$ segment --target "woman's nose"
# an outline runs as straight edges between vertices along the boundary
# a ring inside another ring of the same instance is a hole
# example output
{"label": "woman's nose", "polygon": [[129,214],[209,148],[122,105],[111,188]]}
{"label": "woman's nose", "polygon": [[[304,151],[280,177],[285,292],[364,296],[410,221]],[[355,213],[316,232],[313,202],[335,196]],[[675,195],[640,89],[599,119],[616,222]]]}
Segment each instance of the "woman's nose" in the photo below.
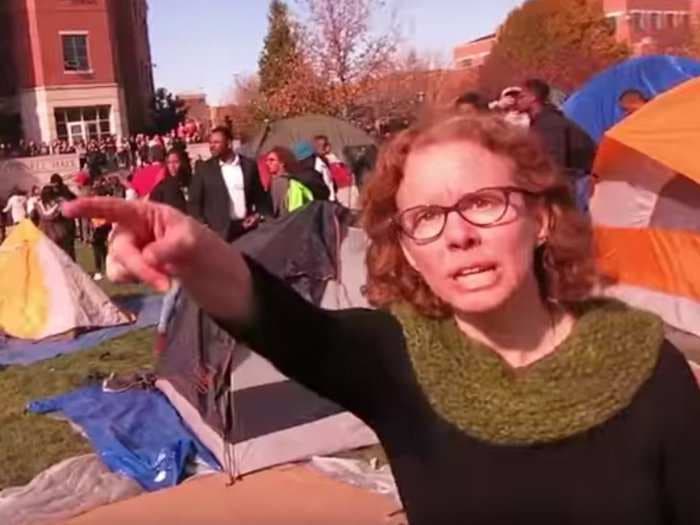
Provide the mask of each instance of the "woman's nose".
{"label": "woman's nose", "polygon": [[481,229],[464,220],[457,212],[452,212],[447,215],[446,220],[445,228],[443,232],[443,237],[448,247],[452,249],[467,249],[481,243]]}

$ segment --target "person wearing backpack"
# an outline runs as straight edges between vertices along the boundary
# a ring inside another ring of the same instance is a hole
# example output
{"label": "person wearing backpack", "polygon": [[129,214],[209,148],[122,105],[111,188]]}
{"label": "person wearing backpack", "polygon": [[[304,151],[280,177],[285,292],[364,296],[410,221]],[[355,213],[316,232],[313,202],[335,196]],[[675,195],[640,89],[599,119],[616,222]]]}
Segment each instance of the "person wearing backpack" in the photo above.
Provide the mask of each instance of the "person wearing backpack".
{"label": "person wearing backpack", "polygon": [[292,152],[287,148],[276,146],[266,155],[265,160],[267,170],[271,177],[271,185],[270,189],[273,206],[273,214],[275,218],[284,217],[314,200],[327,200],[329,193],[318,173],[300,166]]}

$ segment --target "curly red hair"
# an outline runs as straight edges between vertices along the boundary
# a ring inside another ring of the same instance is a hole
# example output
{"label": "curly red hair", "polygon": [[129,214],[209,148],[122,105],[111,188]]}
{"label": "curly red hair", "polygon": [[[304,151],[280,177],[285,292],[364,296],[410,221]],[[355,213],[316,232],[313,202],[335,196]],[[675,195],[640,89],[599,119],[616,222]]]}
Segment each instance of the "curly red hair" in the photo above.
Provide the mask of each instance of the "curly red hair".
{"label": "curly red hair", "polygon": [[570,183],[564,175],[556,168],[535,139],[527,131],[516,128],[495,115],[459,115],[451,114],[422,122],[400,133],[382,149],[374,172],[363,191],[363,223],[370,240],[367,256],[368,280],[365,290],[369,302],[378,307],[385,307],[397,302],[407,302],[424,315],[435,318],[445,318],[452,314],[451,307],[436,296],[419,273],[407,262],[400,245],[400,231],[393,220],[397,213],[396,194],[403,179],[406,160],[411,153],[425,147],[441,143],[460,141],[475,143],[496,154],[510,159],[515,165],[514,173],[517,186],[540,194],[550,213],[550,228],[547,243],[533,254],[535,261],[534,268],[542,296],[553,301],[571,302],[586,298],[597,281],[592,250],[592,230],[589,222],[576,208]]}

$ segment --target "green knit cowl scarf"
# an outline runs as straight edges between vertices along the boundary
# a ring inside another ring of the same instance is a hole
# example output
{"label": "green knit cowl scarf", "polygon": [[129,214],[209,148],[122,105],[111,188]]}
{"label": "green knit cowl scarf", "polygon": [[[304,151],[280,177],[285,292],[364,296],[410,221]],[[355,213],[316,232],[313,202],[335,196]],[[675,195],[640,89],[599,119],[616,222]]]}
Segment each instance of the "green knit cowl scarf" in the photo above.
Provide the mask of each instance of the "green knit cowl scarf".
{"label": "green knit cowl scarf", "polygon": [[466,337],[453,319],[439,321],[425,318],[406,305],[398,305],[391,311],[402,324],[408,351],[418,380],[433,408],[443,418],[473,437],[491,443],[503,445],[523,445],[553,442],[584,432],[605,422],[627,407],[654,370],[664,336],[662,322],[653,314],[633,309],[615,301],[597,300],[579,304],[575,312],[577,319],[571,334],[554,352],[526,367],[513,369],[498,354],[487,347]]}

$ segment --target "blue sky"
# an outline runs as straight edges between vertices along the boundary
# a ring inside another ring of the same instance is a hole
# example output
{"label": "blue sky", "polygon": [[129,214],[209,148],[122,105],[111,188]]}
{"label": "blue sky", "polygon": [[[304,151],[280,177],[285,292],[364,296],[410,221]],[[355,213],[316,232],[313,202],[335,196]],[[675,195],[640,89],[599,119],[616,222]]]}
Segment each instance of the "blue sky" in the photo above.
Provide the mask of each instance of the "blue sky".
{"label": "blue sky", "polygon": [[[220,103],[235,80],[235,75],[254,74],[267,26],[268,0],[149,0],[149,29],[156,87],[165,87],[175,92],[188,91],[204,91],[210,104]],[[518,0],[399,0],[399,13],[407,45],[422,51],[440,54],[445,60],[449,59],[453,47],[457,44],[492,32],[512,8],[522,2]],[[289,3],[294,8],[294,0]]]}

